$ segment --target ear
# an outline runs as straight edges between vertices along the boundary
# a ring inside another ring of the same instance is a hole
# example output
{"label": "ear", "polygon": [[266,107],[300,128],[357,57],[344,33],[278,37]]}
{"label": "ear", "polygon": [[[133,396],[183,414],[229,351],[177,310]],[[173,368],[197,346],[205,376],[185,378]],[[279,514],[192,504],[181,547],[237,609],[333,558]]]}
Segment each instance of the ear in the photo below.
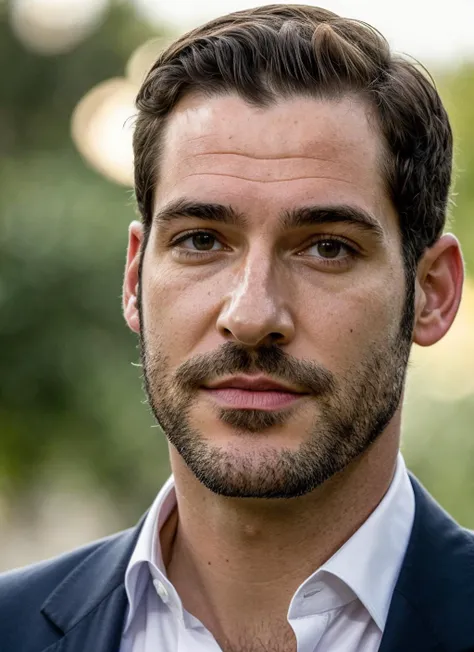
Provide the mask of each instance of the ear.
{"label": "ear", "polygon": [[143,240],[143,225],[137,221],[130,223],[126,264],[123,287],[123,297],[122,297],[124,316],[129,328],[136,333],[140,333],[140,325],[137,298],[139,287],[139,266],[141,251],[141,247]]}
{"label": "ear", "polygon": [[461,298],[464,276],[464,269],[461,251],[458,240],[451,234],[445,234],[431,248],[426,251],[418,265],[415,307],[415,322],[413,336],[413,341],[417,344],[423,346],[429,346],[437,342],[447,333],[453,322],[458,310]]}

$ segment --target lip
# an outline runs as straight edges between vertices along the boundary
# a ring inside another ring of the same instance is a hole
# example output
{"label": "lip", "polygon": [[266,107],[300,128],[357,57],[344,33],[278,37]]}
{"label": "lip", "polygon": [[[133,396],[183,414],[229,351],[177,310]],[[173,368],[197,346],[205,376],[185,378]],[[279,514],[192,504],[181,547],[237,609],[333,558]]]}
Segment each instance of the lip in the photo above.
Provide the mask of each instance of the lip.
{"label": "lip", "polygon": [[260,391],[262,392],[267,391],[282,392],[294,394],[307,394],[308,392],[298,388],[290,387],[264,376],[234,376],[204,385],[206,389],[220,389],[231,388],[257,392]]}
{"label": "lip", "polygon": [[308,393],[298,389],[288,387],[263,376],[235,376],[201,387],[205,392],[223,407],[238,409],[273,411],[289,407]]}

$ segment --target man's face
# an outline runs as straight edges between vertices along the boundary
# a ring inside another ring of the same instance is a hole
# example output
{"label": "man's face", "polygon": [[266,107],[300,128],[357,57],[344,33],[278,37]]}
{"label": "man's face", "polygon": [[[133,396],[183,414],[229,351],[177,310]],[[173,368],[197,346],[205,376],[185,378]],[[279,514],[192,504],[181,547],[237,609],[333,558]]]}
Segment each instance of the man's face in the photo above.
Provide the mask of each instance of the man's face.
{"label": "man's face", "polygon": [[196,476],[211,490],[224,495],[255,497],[290,497],[310,492],[361,454],[392,423],[400,403],[411,338],[401,327],[406,291],[397,216],[385,192],[382,172],[383,148],[373,120],[367,120],[367,106],[355,97],[322,101],[305,98],[283,100],[269,108],[253,108],[234,95],[211,98],[189,96],[171,114],[166,130],[155,202],[155,218],[144,256],[141,283],[141,342],[148,402],[172,445]]}

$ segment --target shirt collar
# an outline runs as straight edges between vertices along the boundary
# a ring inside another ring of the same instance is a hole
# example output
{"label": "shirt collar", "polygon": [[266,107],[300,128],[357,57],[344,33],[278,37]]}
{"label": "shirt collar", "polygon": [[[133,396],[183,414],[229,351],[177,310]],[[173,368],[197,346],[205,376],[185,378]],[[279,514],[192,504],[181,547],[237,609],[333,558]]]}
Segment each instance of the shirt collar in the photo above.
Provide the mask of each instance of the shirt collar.
{"label": "shirt collar", "polygon": [[[320,568],[303,583],[295,594],[312,592],[312,585],[322,578],[336,578],[339,597],[345,603],[353,596],[360,600],[382,632],[384,628],[392,596],[410,537],[415,511],[414,495],[403,458],[399,452],[395,473],[390,486],[382,500],[369,517],[347,542]],[[163,583],[176,601],[180,602],[175,590],[166,576],[158,533],[177,504],[172,475],[161,489],[148,513],[125,573],[125,585],[129,606],[125,627],[126,632],[140,603],[150,577]]]}
{"label": "shirt collar", "polygon": [[147,515],[125,573],[125,587],[129,607],[124,632],[129,628],[151,575],[153,579],[159,579],[169,585],[166,575],[166,570],[163,562],[159,536],[160,530],[176,506],[176,498],[173,475],[165,483],[154,501]]}
{"label": "shirt collar", "polygon": [[413,491],[402,455],[399,453],[395,473],[390,486],[382,500],[369,517],[347,542],[311,577],[302,586],[307,587],[316,574],[324,571],[342,580],[346,586],[350,588],[368,611],[380,630],[384,630],[393,593],[403,561],[411,533],[415,511],[415,500]]}

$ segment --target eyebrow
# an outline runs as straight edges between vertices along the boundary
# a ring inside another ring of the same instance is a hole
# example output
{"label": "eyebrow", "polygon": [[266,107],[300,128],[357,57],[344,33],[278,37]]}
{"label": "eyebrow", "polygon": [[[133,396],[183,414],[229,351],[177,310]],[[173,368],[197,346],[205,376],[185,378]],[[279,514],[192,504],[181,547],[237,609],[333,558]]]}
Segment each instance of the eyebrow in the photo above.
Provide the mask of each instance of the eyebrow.
{"label": "eyebrow", "polygon": [[370,232],[380,240],[384,240],[384,231],[380,223],[373,215],[361,208],[348,205],[334,205],[329,206],[312,206],[287,210],[284,213],[281,220],[281,225],[284,230],[294,228],[332,223],[344,223],[353,225],[360,229]]}
{"label": "eyebrow", "polygon": [[154,217],[155,223],[167,223],[179,218],[191,218],[218,222],[235,226],[245,226],[247,221],[243,215],[230,206],[217,203],[202,203],[182,198],[172,201],[157,211]]}
{"label": "eyebrow", "polygon": [[[316,206],[310,206],[291,209],[284,211],[280,218],[280,226],[282,230],[318,225],[342,223],[350,224],[375,235],[378,240],[384,240],[384,231],[380,223],[372,214],[361,208],[343,204],[344,205]],[[157,211],[153,218],[156,223],[166,224],[176,219],[185,218],[199,219],[207,221],[212,221],[242,227],[248,223],[244,215],[229,205],[194,201],[184,198],[173,200]]]}

